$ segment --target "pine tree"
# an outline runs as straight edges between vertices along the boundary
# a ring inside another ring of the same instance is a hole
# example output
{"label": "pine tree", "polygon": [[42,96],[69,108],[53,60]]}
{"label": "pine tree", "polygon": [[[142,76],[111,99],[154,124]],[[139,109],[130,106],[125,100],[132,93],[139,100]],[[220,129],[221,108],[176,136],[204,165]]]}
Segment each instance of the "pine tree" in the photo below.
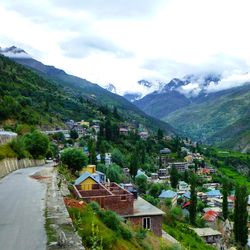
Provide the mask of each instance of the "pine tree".
{"label": "pine tree", "polygon": [[135,153],[133,153],[130,160],[130,175],[134,178],[136,175],[138,170],[139,164],[138,159],[138,155]]}
{"label": "pine tree", "polygon": [[223,185],[223,201],[222,205],[223,217],[225,221],[228,217],[228,185],[226,181],[225,181]]}
{"label": "pine tree", "polygon": [[158,129],[157,134],[157,138],[158,140],[162,140],[163,136],[163,131],[160,129]]}
{"label": "pine tree", "polygon": [[248,216],[247,208],[248,200],[248,195],[246,186],[237,186],[236,188],[236,192],[235,196],[236,196],[235,202],[234,215],[234,229],[235,241],[242,247],[243,247],[247,244],[248,238],[248,226],[247,228]]}
{"label": "pine tree", "polygon": [[189,213],[190,223],[193,225],[197,224],[196,223],[196,218],[197,206],[197,202],[196,185],[196,178],[194,174],[193,173],[190,179],[191,185],[191,191],[190,202]]}
{"label": "pine tree", "polygon": [[178,170],[174,167],[173,166],[170,172],[170,180],[172,188],[176,188],[179,180],[179,177]]}

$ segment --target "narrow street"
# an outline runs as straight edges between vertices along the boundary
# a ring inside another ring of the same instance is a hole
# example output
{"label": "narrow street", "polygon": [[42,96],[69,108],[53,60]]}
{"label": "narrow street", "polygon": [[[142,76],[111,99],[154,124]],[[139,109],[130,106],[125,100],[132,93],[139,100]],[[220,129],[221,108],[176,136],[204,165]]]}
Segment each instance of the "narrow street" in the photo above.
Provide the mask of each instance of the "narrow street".
{"label": "narrow street", "polygon": [[45,219],[44,216],[45,199],[46,191],[46,184],[40,182],[28,176],[52,164],[48,164],[41,167],[35,167],[17,170],[0,180],[0,249],[5,250],[46,250],[46,234],[44,226]]}

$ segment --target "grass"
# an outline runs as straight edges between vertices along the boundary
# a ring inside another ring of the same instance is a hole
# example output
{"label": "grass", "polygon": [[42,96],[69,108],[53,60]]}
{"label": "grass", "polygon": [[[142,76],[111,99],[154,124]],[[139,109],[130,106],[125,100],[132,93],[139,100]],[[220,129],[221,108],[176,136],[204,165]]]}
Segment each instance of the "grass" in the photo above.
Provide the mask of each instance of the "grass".
{"label": "grass", "polygon": [[210,246],[204,242],[203,241],[198,235],[189,228],[188,227],[187,225],[176,221],[174,224],[164,223],[163,228],[163,229],[181,243],[181,245],[185,247],[185,249],[189,249],[196,250],[194,249],[201,250],[214,250],[216,249],[211,246]]}
{"label": "grass", "polygon": [[53,224],[51,219],[49,218],[48,217],[48,211],[49,210],[45,209],[45,229],[47,237],[47,244],[49,244],[53,242],[56,242],[57,240],[57,234],[55,230],[55,229],[52,228],[52,224]]}
{"label": "grass", "polygon": [[5,144],[4,144],[0,146],[0,160],[6,158],[13,158],[17,157],[17,156],[13,150],[11,148],[9,143]]}
{"label": "grass", "polygon": [[105,224],[97,213],[96,211],[95,213],[89,204],[82,209],[72,208],[68,208],[69,213],[78,232],[83,241],[83,245],[88,249],[92,249],[95,243],[97,248],[94,249],[127,250],[144,250],[142,249],[150,250],[159,249],[165,250],[169,249],[169,243],[151,233],[152,232],[147,232],[143,237],[139,237],[140,230],[129,225],[125,224],[121,222],[120,226],[125,228],[132,233],[132,238],[127,240],[118,232],[110,228]]}

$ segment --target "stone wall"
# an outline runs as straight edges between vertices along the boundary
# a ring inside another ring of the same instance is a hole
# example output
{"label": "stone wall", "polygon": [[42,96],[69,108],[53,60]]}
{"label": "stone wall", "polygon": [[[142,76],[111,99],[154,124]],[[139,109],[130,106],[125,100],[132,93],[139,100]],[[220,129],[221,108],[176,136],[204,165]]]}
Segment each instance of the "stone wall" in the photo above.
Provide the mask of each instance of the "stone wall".
{"label": "stone wall", "polygon": [[45,164],[45,160],[24,159],[19,160],[16,158],[11,158],[7,159],[4,159],[0,161],[0,178],[1,178],[15,170],[23,168],[32,167],[41,165]]}

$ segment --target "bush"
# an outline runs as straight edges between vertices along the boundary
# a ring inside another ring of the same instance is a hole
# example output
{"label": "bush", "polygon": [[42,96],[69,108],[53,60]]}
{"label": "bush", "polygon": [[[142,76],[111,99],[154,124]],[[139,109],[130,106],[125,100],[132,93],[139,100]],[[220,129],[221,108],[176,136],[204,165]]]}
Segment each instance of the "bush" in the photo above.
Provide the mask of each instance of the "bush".
{"label": "bush", "polygon": [[30,156],[27,150],[26,151],[26,147],[25,142],[23,137],[18,137],[16,138],[10,142],[10,147],[16,154],[18,159],[20,159],[25,158]]}
{"label": "bush", "polygon": [[132,233],[129,229],[122,225],[121,225],[120,229],[120,233],[122,237],[126,240],[130,240],[132,237]]}
{"label": "bush", "polygon": [[36,131],[31,132],[33,133],[26,134],[24,138],[25,146],[28,151],[32,156],[32,157],[36,159],[40,158],[44,158],[49,148],[49,139],[47,136],[47,135],[40,133],[42,132]]}
{"label": "bush", "polygon": [[64,164],[65,164],[73,171],[81,170],[81,168],[87,164],[88,160],[87,156],[80,150],[78,149],[73,148],[69,148],[69,149],[64,150],[61,156],[61,159]]}

